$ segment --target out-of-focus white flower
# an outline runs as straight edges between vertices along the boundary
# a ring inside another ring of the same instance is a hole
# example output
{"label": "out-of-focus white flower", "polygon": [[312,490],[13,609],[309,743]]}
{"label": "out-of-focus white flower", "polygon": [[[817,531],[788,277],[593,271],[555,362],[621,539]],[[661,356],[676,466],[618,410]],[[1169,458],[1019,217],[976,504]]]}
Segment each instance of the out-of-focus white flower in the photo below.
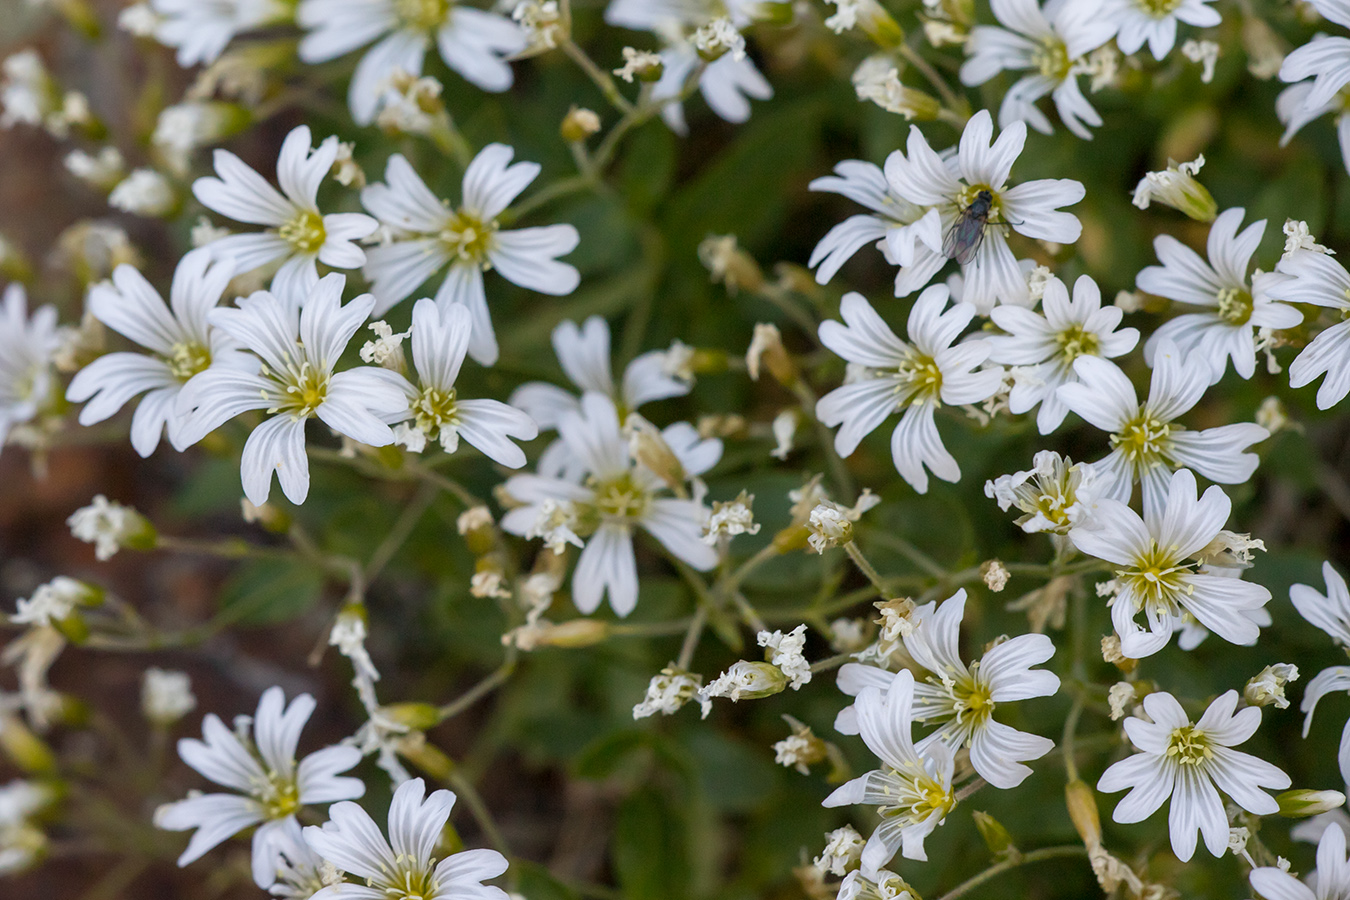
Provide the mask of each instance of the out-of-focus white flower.
{"label": "out-of-focus white flower", "polygon": [[[1303,618],[1323,631],[1338,645],[1344,648],[1350,647],[1350,593],[1345,580],[1329,562],[1324,562],[1322,570],[1326,587],[1325,595],[1308,585],[1296,584],[1290,588],[1290,600]],[[1309,732],[1316,707],[1321,699],[1331,693],[1350,692],[1350,666],[1329,666],[1319,672],[1306,686],[1300,708],[1305,715],[1303,732],[1305,739]],[[1350,721],[1342,733],[1338,754],[1338,763],[1342,776],[1349,784],[1350,762]]]}
{"label": "out-of-focus white flower", "polygon": [[113,188],[108,198],[109,206],[133,214],[150,217],[164,217],[177,207],[178,199],[173,187],[166,177],[153,169],[140,168],[133,171]]}
{"label": "out-of-focus white flower", "polygon": [[1325,378],[1316,395],[1318,409],[1328,409],[1340,402],[1350,391],[1350,323],[1345,312],[1350,310],[1350,272],[1330,255],[1309,250],[1295,250],[1282,258],[1275,271],[1290,278],[1273,283],[1269,290],[1272,296],[1291,304],[1309,304],[1330,309],[1342,319],[1322,331],[1302,350],[1289,368],[1290,387],[1301,388],[1325,374]]}
{"label": "out-of-focus white flower", "polygon": [[896,64],[890,56],[881,54],[863,60],[851,77],[858,99],[873,102],[885,110],[901,115],[907,120],[929,121],[937,118],[941,110],[941,103],[929,94],[902,84]]}
{"label": "out-of-focus white flower", "polygon": [[1350,864],[1346,857],[1346,836],[1341,827],[1327,827],[1318,841],[1316,871],[1310,874],[1306,882],[1297,878],[1279,866],[1256,867],[1249,876],[1252,887],[1268,900],[1334,900],[1339,897],[1350,895]]}
{"label": "out-of-focus white flower", "polygon": [[237,34],[283,21],[289,17],[290,11],[285,0],[149,0],[148,5],[154,19],[144,13],[131,17],[126,25],[120,17],[118,25],[129,30],[151,28],[150,33],[159,43],[176,48],[177,63],[184,68],[215,61]]}
{"label": "out-of-focus white flower", "polygon": [[253,836],[253,877],[260,888],[270,887],[277,876],[274,855],[287,819],[293,820],[300,807],[362,797],[365,788],[360,779],[338,775],[359,763],[362,753],[351,746],[331,746],[308,755],[297,764],[295,756],[300,734],[317,705],[309,694],[300,694],[287,705],[281,687],[272,687],[263,693],[251,725],[232,733],[216,715],[208,713],[203,722],[203,740],[182,739],[177,746],[183,761],[210,780],[239,793],[196,794],[162,806],[155,812],[155,824],[160,828],[177,831],[196,829],[178,864],[185,867],[228,838],[256,824]]}
{"label": "out-of-focus white flower", "polygon": [[248,121],[248,114],[242,107],[222,102],[193,102],[189,101],[169,106],[160,112],[151,139],[152,146],[157,150],[170,170],[181,176],[186,175],[190,166],[192,153],[201,147],[217,143],[244,127]]}
{"label": "out-of-focus white flower", "polygon": [[520,25],[527,37],[527,45],[521,54],[533,54],[556,48],[562,40],[566,39],[565,26],[556,0],[546,0],[542,3],[535,0],[523,0],[517,4],[512,12],[512,19]]}
{"label": "out-of-focus white flower", "polygon": [[155,543],[155,532],[148,520],[134,509],[115,502],[110,502],[103,494],[94,497],[90,505],[77,510],[67,520],[67,524],[76,539],[95,545],[95,555],[101,562],[109,559],[125,546],[137,549],[146,549]]}
{"label": "out-of-focus white flower", "polygon": [[619,77],[628,83],[633,83],[635,78],[644,82],[658,80],[663,66],[660,54],[625,46],[621,52],[625,63],[621,68],[613,70],[613,74]]}
{"label": "out-of-focus white flower", "polygon": [[1098,782],[1098,790],[1109,793],[1130,789],[1130,793],[1117,804],[1112,817],[1118,823],[1135,823],[1148,817],[1170,798],[1169,829],[1173,851],[1182,862],[1192,859],[1199,830],[1210,853],[1218,858],[1229,849],[1229,824],[1218,790],[1224,791],[1235,804],[1256,815],[1276,814],[1279,804],[1261,788],[1286,789],[1292,782],[1282,770],[1254,756],[1231,749],[1251,737],[1260,725],[1261,711],[1253,706],[1237,711],[1238,693],[1231,690],[1213,701],[1197,723],[1193,723],[1171,693],[1153,692],[1142,703],[1147,718],[1132,716],[1124,721],[1125,732],[1139,752],[1109,767]]}
{"label": "out-of-focus white flower", "polygon": [[1101,13],[1117,26],[1116,42],[1121,52],[1127,55],[1137,53],[1147,41],[1153,57],[1160,60],[1169,54],[1175,44],[1178,22],[1204,28],[1218,25],[1222,21],[1219,12],[1206,4],[1214,0],[1169,0],[1161,3],[1156,0],[1107,0]]}
{"label": "out-of-focus white flower", "polygon": [[17,600],[15,613],[9,617],[11,623],[35,626],[52,626],[66,619],[80,606],[97,601],[99,594],[97,590],[78,580],[63,576],[59,576],[51,581],[36,588],[30,597]]}
{"label": "out-of-focus white flower", "polygon": [[64,158],[64,165],[71,174],[94,187],[107,191],[112,189],[126,174],[124,157],[115,146],[108,145],[101,148],[95,156],[79,149],[73,150]]}
{"label": "out-of-focus white flower", "polygon": [[1212,82],[1218,58],[1220,54],[1220,45],[1212,41],[1189,39],[1181,47],[1182,54],[1189,60],[1202,66],[1201,81],[1206,84]]}
{"label": "out-of-focus white flower", "polygon": [[55,307],[48,305],[40,307],[28,316],[26,290],[18,283],[8,286],[0,297],[0,447],[4,444],[12,429],[30,422],[49,409],[55,399],[56,375],[53,369],[53,357],[60,344]]}
{"label": "out-of-focus white flower", "polygon": [[145,671],[142,684],[141,701],[142,713],[149,721],[162,727],[167,727],[185,716],[197,706],[197,700],[191,689],[191,682],[187,673],[151,667]]}

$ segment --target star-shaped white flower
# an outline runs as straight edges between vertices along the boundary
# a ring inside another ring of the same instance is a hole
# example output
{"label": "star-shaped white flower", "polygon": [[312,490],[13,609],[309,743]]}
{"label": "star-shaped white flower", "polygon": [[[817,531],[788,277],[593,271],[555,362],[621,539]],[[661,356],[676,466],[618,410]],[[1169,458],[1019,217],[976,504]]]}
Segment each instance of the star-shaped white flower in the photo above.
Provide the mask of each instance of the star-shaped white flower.
{"label": "star-shaped white flower", "polygon": [[207,244],[216,258],[230,260],[240,275],[282,260],[271,282],[271,292],[293,305],[299,305],[318,282],[317,262],[338,269],[360,268],[367,256],[355,242],[372,234],[379,225],[372,217],[358,213],[322,214],[317,203],[318,190],[332,168],[339,149],[337,136],[330,136],[317,148],[313,148],[310,128],[302,125],[287,134],[278,157],[277,172],[280,192],[231,152],[217,148],[213,157],[217,177],[198,178],[193,185],[193,194],[209,209],[240,222],[265,226],[264,232],[229,235]]}
{"label": "star-shaped white flower", "polygon": [[[1164,500],[1140,516],[1121,501],[1101,498],[1093,515],[1070,530],[1069,537],[1081,552],[1119,566],[1115,573],[1116,592],[1111,605],[1113,625],[1121,641],[1121,652],[1129,658],[1141,658],[1162,650],[1175,630],[1177,617],[1185,611],[1214,633],[1235,644],[1253,643],[1259,634],[1258,625],[1244,612],[1264,606],[1272,596],[1267,588],[1237,578],[1199,572],[1196,556],[1218,537],[1231,512],[1231,500],[1215,485],[1198,498],[1195,475],[1185,468],[1172,475]],[[1147,627],[1141,627],[1134,619],[1143,612]]]}
{"label": "star-shaped white flower", "polygon": [[28,317],[26,290],[19,284],[10,284],[0,298],[0,447],[15,426],[29,422],[51,405],[56,384],[53,356],[59,344],[56,309],[49,305],[41,306]]}
{"label": "star-shaped white flower", "polygon": [[1178,22],[1204,28],[1218,25],[1222,21],[1219,12],[1206,4],[1214,0],[1107,0],[1101,14],[1117,26],[1116,42],[1121,52],[1127,55],[1135,54],[1147,43],[1154,58],[1160,60],[1170,53],[1175,43]]}
{"label": "star-shaped white flower", "polygon": [[176,49],[176,60],[183,68],[215,62],[237,34],[285,20],[289,14],[284,0],[148,0],[155,17],[153,36],[159,43]]}
{"label": "star-shaped white flower", "polygon": [[[1290,588],[1290,599],[1301,616],[1330,636],[1335,643],[1344,648],[1350,648],[1350,593],[1345,580],[1333,567],[1330,562],[1324,562],[1322,569],[1326,587],[1325,596],[1310,585],[1296,584]],[[1350,666],[1329,666],[1317,674],[1306,686],[1300,708],[1305,715],[1303,734],[1306,739],[1310,729],[1316,706],[1321,699],[1331,693],[1350,692]],[[1338,762],[1343,779],[1350,780],[1350,721],[1346,722],[1341,739],[1338,756]]]}
{"label": "star-shaped white flower", "polygon": [[300,694],[288,705],[279,686],[264,691],[251,724],[251,739],[247,725],[233,732],[214,714],[208,714],[203,721],[203,740],[183,739],[177,744],[182,760],[209,780],[238,792],[197,795],[159,807],[154,824],[169,831],[196,830],[177,864],[186,866],[237,833],[254,825],[252,862],[254,878],[259,887],[268,888],[277,877],[276,853],[283,844],[284,832],[301,807],[361,797],[365,786],[357,777],[338,777],[361,760],[361,751],[349,746],[331,746],[307,756],[297,764],[296,751],[302,729],[317,705],[309,694]]}
{"label": "star-shaped white flower", "polygon": [[1239,693],[1231,690],[1214,700],[1199,721],[1194,724],[1171,693],[1153,692],[1141,703],[1148,719],[1132,716],[1124,720],[1124,728],[1137,753],[1109,767],[1098,782],[1097,789],[1109,793],[1131,789],[1115,808],[1112,819],[1122,824],[1142,821],[1170,799],[1169,826],[1172,849],[1180,860],[1189,862],[1196,848],[1198,829],[1209,852],[1218,858],[1228,851],[1229,828],[1220,789],[1241,808],[1259,816],[1277,813],[1279,804],[1261,788],[1285,789],[1292,784],[1287,774],[1253,755],[1231,749],[1253,736],[1261,721],[1260,707],[1249,707],[1236,711]]}
{"label": "star-shaped white flower", "polygon": [[1318,389],[1316,402],[1319,409],[1328,409],[1341,401],[1350,391],[1350,321],[1345,317],[1350,311],[1350,272],[1330,255],[1307,250],[1297,250],[1284,256],[1276,268],[1277,273],[1292,276],[1271,287],[1272,294],[1289,303],[1311,304],[1332,310],[1341,320],[1322,331],[1304,348],[1289,367],[1290,385],[1295,388],[1304,387],[1325,374],[1326,378]]}
{"label": "star-shaped white flower", "polygon": [[[1350,82],[1350,37],[1318,34],[1308,43],[1290,52],[1285,58],[1279,72],[1282,81],[1307,85],[1306,89],[1285,101],[1291,104],[1289,115],[1290,128],[1294,130],[1293,122],[1300,118],[1304,122],[1327,111],[1346,108],[1345,91]],[[1345,28],[1350,28],[1350,4],[1343,0],[1311,0],[1312,5],[1327,19]],[[1340,130],[1343,136],[1347,127],[1342,116]],[[1292,88],[1281,95],[1281,99],[1291,92]],[[1346,141],[1342,138],[1343,153]],[[1297,110],[1291,105],[1298,102]]]}
{"label": "star-shaped white flower", "polygon": [[449,0],[301,0],[296,10],[296,22],[307,31],[299,46],[300,59],[309,64],[324,63],[375,42],[358,63],[349,85],[349,103],[354,121],[360,126],[372,123],[389,89],[390,77],[400,71],[416,77],[422,74],[425,56],[434,41],[445,64],[483,91],[502,92],[513,84],[513,74],[507,58],[525,49],[528,38],[518,25],[502,15]]}
{"label": "star-shaped white flower", "polygon": [[1102,307],[1099,286],[1086,274],[1075,281],[1072,302],[1065,284],[1053,275],[1045,284],[1041,313],[1019,306],[999,306],[990,312],[993,322],[1007,334],[990,337],[991,361],[1012,367],[1014,386],[1009,397],[1009,410],[1018,415],[1040,405],[1036,421],[1041,434],[1049,434],[1061,425],[1069,410],[1056,391],[1061,385],[1078,381],[1072,363],[1082,355],[1111,359],[1127,354],[1137,343],[1139,334],[1136,328],[1118,328],[1124,312],[1116,306]]}
{"label": "star-shaped white flower", "polygon": [[1254,373],[1256,360],[1255,335],[1258,328],[1281,329],[1299,325],[1303,316],[1294,308],[1273,300],[1268,290],[1281,276],[1269,273],[1257,273],[1248,281],[1247,273],[1250,260],[1265,231],[1266,220],[1257,221],[1238,233],[1245,211],[1236,207],[1222,212],[1212,224],[1208,240],[1208,262],[1176,239],[1164,234],[1156,238],[1154,247],[1162,266],[1148,266],[1137,275],[1138,289],[1205,310],[1177,316],[1158,328],[1145,345],[1145,355],[1150,361],[1162,341],[1172,340],[1189,362],[1202,361],[1211,366],[1211,382],[1220,381],[1230,358],[1239,376],[1248,380]]}
{"label": "star-shaped white flower", "polygon": [[303,835],[315,852],[340,870],[365,880],[367,884],[342,883],[325,887],[309,900],[508,900],[502,889],[481,883],[506,872],[508,861],[496,850],[480,849],[455,852],[438,861],[434,856],[456,798],[449,790],[439,790],[425,797],[425,782],[419,778],[406,781],[396,789],[389,811],[388,839],[370,815],[354,802],[335,803],[329,810],[330,821],[321,827],[307,826]]}
{"label": "star-shaped white flower", "polygon": [[577,269],[556,259],[573,251],[579,240],[576,229],[569,224],[502,230],[497,219],[515,198],[539,175],[540,165],[530,162],[511,163],[515,150],[503,144],[490,144],[477,154],[464,174],[461,205],[456,209],[434,195],[402,155],[391,156],[386,169],[386,183],[371,184],[361,192],[366,208],[395,233],[392,241],[370,248],[364,272],[378,301],[373,314],[378,316],[414,293],[421,284],[445,270],[436,298],[443,307],[454,302],[465,305],[472,315],[473,329],[468,352],[481,365],[492,365],[498,358],[498,347],[484,288],[484,270],[495,269],[510,282],[531,290],[559,296],[571,293],[580,282]]}
{"label": "star-shaped white flower", "polygon": [[1340,900],[1350,895],[1350,863],[1347,859],[1346,833],[1338,824],[1325,828],[1318,843],[1315,871],[1306,883],[1276,866],[1258,867],[1251,872],[1249,877],[1252,887],[1266,900]]}
{"label": "star-shaped white flower", "polygon": [[108,419],[139,393],[147,392],[132,417],[131,444],[140,456],[149,457],[165,432],[176,450],[184,450],[183,433],[189,416],[175,407],[178,396],[186,382],[213,366],[245,371],[257,367],[253,358],[243,353],[232,338],[208,324],[208,313],[217,305],[234,271],[230,262],[211,263],[212,253],[204,248],[185,254],[175,272],[168,305],[138,270],[124,263],[113,272],[112,283],[95,284],[89,291],[86,308],[98,320],[152,352],[148,353],[114,352],[95,359],[74,376],[66,393],[71,402],[89,401],[80,412],[79,423],[88,426]]}
{"label": "star-shaped white flower", "polygon": [[908,320],[909,343],[898,338],[860,293],[845,294],[841,306],[842,323],[827,320],[820,328],[821,343],[857,368],[854,379],[821,398],[815,409],[819,420],[828,427],[841,426],[835,438],[836,451],[845,458],[853,453],[862,439],[896,411],[902,413],[891,439],[892,459],[898,471],[919,494],[928,491],[928,470],[947,482],[959,481],[960,466],[943,445],[933,416],[940,406],[979,403],[996,393],[1003,380],[1001,368],[972,371],[987,359],[991,349],[987,340],[970,340],[952,344],[976,314],[971,304],[959,303],[944,312],[950,295],[946,286],[934,285],[922,292],[913,305]]}

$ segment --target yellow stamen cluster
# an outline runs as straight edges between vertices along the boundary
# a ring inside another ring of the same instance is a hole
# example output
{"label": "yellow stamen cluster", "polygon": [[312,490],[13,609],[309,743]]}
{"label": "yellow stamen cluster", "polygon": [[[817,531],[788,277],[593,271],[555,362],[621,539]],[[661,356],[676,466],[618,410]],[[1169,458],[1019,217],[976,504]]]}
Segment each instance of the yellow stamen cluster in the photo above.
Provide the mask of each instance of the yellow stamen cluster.
{"label": "yellow stamen cluster", "polygon": [[1204,733],[1191,724],[1175,729],[1169,737],[1166,755],[1181,765],[1198,765],[1213,757],[1210,741]]}
{"label": "yellow stamen cluster", "polygon": [[1113,447],[1121,450],[1129,461],[1136,466],[1152,467],[1165,463],[1168,438],[1176,427],[1142,410],[1138,417],[1131,421],[1118,433],[1111,435],[1110,440]]}
{"label": "yellow stamen cluster", "polygon": [[417,30],[433,30],[444,24],[452,6],[451,0],[394,0],[394,9],[395,15],[405,28]]}
{"label": "yellow stamen cluster", "polygon": [[173,376],[180,381],[185,382],[210,366],[212,359],[209,349],[203,345],[194,341],[187,341],[174,344],[169,355],[165,360]]}
{"label": "yellow stamen cluster", "polygon": [[322,217],[316,212],[301,210],[293,218],[280,226],[277,233],[284,240],[298,253],[317,253],[326,241],[326,231]]}
{"label": "yellow stamen cluster", "polygon": [[1234,288],[1224,288],[1217,296],[1217,311],[1219,316],[1227,322],[1233,325],[1243,325],[1249,321],[1253,310],[1253,299],[1251,293],[1244,289]]}
{"label": "yellow stamen cluster", "polygon": [[439,236],[454,256],[481,264],[486,262],[488,251],[492,248],[498,228],[496,221],[483,222],[480,218],[461,210],[453,215]]}

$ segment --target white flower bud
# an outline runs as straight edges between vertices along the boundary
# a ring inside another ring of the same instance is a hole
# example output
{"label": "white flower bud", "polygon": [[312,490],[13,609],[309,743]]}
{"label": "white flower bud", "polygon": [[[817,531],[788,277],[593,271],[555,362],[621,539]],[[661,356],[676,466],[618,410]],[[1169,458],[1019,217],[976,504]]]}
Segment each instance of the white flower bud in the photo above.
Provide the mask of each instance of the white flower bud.
{"label": "white flower bud", "polygon": [[142,686],[141,701],[142,711],[147,720],[163,727],[173,724],[195,708],[198,702],[192,692],[190,677],[185,672],[166,670],[153,667],[146,670]]}

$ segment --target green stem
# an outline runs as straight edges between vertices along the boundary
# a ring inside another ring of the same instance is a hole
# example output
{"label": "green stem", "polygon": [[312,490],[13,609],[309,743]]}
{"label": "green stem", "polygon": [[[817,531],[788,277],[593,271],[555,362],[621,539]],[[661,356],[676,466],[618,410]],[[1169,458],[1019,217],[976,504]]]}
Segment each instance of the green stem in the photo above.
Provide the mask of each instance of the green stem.
{"label": "green stem", "polygon": [[982,872],[968,879],[941,896],[938,900],[954,900],[967,894],[982,884],[1006,872],[1024,865],[1051,859],[1078,856],[1086,856],[1087,850],[1083,845],[1065,845],[1039,849],[1022,854],[1015,859],[1010,859],[993,865]]}
{"label": "green stem", "polygon": [[504,662],[499,667],[460,697],[440,707],[438,711],[438,721],[444,721],[459,714],[506,682],[514,670],[518,657],[518,650],[512,645],[507,645]]}

